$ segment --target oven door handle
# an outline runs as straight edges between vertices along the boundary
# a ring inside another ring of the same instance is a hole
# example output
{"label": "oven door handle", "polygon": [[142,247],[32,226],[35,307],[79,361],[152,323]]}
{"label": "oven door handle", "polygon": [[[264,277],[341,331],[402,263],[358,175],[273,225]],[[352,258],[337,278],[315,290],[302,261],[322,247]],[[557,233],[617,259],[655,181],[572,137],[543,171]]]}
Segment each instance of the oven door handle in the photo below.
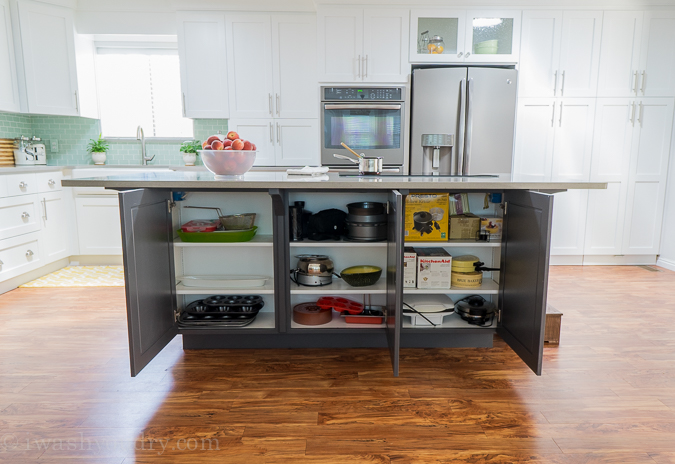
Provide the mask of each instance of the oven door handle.
{"label": "oven door handle", "polygon": [[402,105],[398,104],[381,105],[373,104],[375,105],[367,104],[325,104],[324,109],[328,110],[351,109],[360,109],[393,110],[400,110]]}

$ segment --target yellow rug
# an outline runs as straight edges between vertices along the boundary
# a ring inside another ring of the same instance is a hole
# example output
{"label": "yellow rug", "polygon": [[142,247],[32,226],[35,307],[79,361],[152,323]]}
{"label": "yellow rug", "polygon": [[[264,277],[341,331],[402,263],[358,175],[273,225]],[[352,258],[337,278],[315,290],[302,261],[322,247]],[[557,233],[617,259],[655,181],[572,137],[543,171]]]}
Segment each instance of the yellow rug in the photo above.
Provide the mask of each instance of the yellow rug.
{"label": "yellow rug", "polygon": [[69,266],[22,285],[19,287],[26,288],[67,287],[124,287],[124,275],[123,266],[117,265],[115,266]]}

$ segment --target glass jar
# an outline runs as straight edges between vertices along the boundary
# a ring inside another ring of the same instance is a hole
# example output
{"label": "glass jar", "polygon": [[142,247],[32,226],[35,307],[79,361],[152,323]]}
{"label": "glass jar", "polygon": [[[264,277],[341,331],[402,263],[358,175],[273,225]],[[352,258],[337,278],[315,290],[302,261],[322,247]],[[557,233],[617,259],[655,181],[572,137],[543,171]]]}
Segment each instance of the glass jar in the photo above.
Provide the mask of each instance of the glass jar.
{"label": "glass jar", "polygon": [[427,45],[427,49],[429,54],[442,54],[445,48],[445,45],[442,37],[438,36],[434,36],[429,39],[429,41]]}

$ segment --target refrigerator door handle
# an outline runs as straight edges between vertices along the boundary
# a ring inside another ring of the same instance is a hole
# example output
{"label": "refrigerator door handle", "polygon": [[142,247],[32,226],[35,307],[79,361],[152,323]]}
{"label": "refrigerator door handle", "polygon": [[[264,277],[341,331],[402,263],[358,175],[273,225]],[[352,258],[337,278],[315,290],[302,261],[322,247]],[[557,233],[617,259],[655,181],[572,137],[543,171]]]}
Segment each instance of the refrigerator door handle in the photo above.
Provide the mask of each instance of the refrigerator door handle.
{"label": "refrigerator door handle", "polygon": [[466,115],[466,79],[462,79],[460,82],[460,107],[459,122],[458,135],[456,138],[457,144],[455,157],[456,161],[451,168],[451,174],[462,174],[463,170],[464,146],[465,137]]}
{"label": "refrigerator door handle", "polygon": [[460,174],[468,175],[470,172],[471,150],[472,136],[472,121],[473,107],[472,103],[474,84],[473,78],[469,78],[467,85],[467,93],[466,128],[464,156],[463,165]]}

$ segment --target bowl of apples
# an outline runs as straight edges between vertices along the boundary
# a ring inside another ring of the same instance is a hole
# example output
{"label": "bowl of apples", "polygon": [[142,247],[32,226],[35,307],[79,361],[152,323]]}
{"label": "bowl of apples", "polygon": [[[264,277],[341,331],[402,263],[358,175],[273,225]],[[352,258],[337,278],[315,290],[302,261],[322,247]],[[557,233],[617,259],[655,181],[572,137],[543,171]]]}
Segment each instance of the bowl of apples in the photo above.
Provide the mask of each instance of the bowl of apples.
{"label": "bowl of apples", "polygon": [[228,178],[239,177],[249,171],[255,162],[256,154],[256,146],[251,142],[240,138],[238,132],[230,131],[224,137],[220,134],[211,136],[202,144],[202,148],[199,152],[207,169],[218,177],[224,177]]}

